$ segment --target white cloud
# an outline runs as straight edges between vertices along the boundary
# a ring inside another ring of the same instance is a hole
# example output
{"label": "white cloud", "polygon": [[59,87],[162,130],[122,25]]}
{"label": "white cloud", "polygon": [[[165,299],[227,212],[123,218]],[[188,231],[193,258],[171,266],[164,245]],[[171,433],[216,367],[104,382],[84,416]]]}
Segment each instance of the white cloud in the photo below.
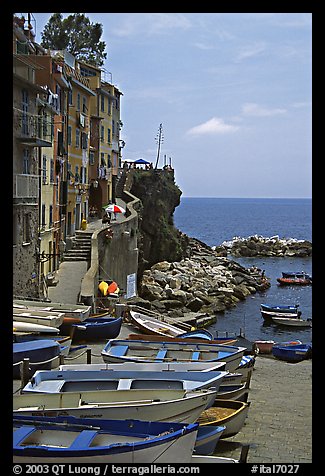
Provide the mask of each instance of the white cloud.
{"label": "white cloud", "polygon": [[236,61],[239,62],[243,61],[250,58],[258,56],[265,52],[266,48],[266,47],[264,43],[255,43],[255,44],[245,47],[241,48],[240,51],[237,56]]}
{"label": "white cloud", "polygon": [[242,107],[242,114],[246,116],[263,117],[268,117],[277,115],[284,114],[288,111],[287,110],[282,108],[268,108],[261,106],[256,103],[245,103]]}
{"label": "white cloud", "polygon": [[237,131],[240,127],[229,124],[226,124],[222,118],[213,117],[209,120],[199,125],[193,127],[187,131],[187,135],[212,135],[229,133]]}
{"label": "white cloud", "polygon": [[167,33],[174,30],[186,30],[191,27],[191,23],[188,17],[178,13],[131,13],[129,14],[124,14],[120,18],[120,22],[116,27],[111,30],[111,33],[119,37],[131,37],[140,35],[143,36],[148,36]]}

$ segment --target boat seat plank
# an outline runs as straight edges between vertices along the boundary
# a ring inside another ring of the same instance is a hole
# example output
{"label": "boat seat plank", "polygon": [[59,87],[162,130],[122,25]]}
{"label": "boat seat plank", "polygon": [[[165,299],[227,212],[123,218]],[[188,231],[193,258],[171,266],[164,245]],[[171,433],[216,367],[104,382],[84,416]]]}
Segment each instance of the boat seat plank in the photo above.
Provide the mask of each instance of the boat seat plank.
{"label": "boat seat plank", "polygon": [[118,357],[123,356],[127,353],[129,346],[127,345],[119,345],[115,347],[111,347],[110,351],[110,355]]}
{"label": "boat seat plank", "polygon": [[165,359],[167,353],[167,349],[161,349],[157,354],[156,358],[155,360],[157,361]]}
{"label": "boat seat plank", "polygon": [[23,426],[14,431],[13,436],[13,445],[16,446],[20,445],[25,439],[28,436],[33,432],[35,431],[35,427],[33,426]]}
{"label": "boat seat plank", "polygon": [[89,447],[89,446],[93,439],[98,433],[98,431],[96,430],[83,430],[75,439],[70,446],[69,449],[79,449]]}
{"label": "boat seat plank", "polygon": [[192,353],[191,360],[196,361],[200,359],[200,351],[195,351]]}

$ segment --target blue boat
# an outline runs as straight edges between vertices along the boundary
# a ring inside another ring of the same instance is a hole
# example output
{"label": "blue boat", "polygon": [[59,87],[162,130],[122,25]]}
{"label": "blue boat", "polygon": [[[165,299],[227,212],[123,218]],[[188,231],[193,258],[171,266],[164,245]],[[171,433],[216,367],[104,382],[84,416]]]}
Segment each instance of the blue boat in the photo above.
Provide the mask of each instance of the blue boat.
{"label": "blue boat", "polygon": [[213,335],[208,330],[204,329],[194,329],[196,330],[192,330],[179,335],[180,336],[177,337],[187,339],[185,338],[196,339],[200,339],[209,341],[214,339]]}
{"label": "blue boat", "polygon": [[54,361],[57,365],[56,359],[59,355],[61,351],[60,345],[58,342],[48,339],[41,340],[37,340],[15,343],[13,343],[13,379],[20,379],[20,363],[23,359],[28,358],[30,362],[30,367],[29,378],[33,375],[36,370],[48,370],[55,366]]}
{"label": "blue boat", "polygon": [[195,362],[220,362],[222,361],[226,363],[226,370],[232,371],[236,369],[240,363],[246,349],[245,347],[217,344],[211,344],[204,342],[187,342],[185,338],[183,342],[176,342],[166,341],[158,342],[154,341],[119,339],[110,339],[107,343],[101,353],[104,362],[112,363],[133,362]]}
{"label": "blue boat", "polygon": [[88,341],[101,340],[112,339],[117,338],[119,334],[121,329],[122,321],[122,317],[99,317],[97,318],[89,318],[83,321],[79,324],[72,324],[72,328],[74,329],[73,338],[74,341]]}
{"label": "blue boat", "polygon": [[16,415],[13,420],[13,463],[27,463],[31,464],[40,463],[76,463],[80,464],[117,463],[125,464],[130,463],[186,463],[190,462],[197,434],[198,423],[185,424],[181,423],[152,422],[136,420],[110,420],[87,418],[78,418],[70,416],[60,417],[48,417],[20,416]]}
{"label": "blue boat", "polygon": [[302,311],[298,310],[299,304],[291,305],[275,305],[261,304],[261,311],[265,311],[279,314],[280,313],[288,313],[297,314],[299,318],[300,314],[301,316],[301,312]]}
{"label": "blue boat", "polygon": [[213,426],[215,425],[207,426],[203,426],[199,425],[198,431],[193,454],[200,455],[211,455],[214,453],[216,446],[226,427],[224,426]]}
{"label": "blue boat", "polygon": [[289,362],[299,362],[306,359],[310,359],[312,356],[312,343],[304,344],[293,344],[283,343],[285,344],[277,343],[279,344],[274,344],[272,348],[272,352],[273,356],[281,360]]}

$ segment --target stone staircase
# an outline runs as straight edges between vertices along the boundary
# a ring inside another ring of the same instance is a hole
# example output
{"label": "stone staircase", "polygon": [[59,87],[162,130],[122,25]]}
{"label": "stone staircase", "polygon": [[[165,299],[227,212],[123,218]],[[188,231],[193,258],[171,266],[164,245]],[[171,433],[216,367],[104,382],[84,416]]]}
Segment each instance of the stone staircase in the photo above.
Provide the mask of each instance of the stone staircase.
{"label": "stone staircase", "polygon": [[75,236],[72,247],[68,251],[64,252],[63,261],[90,261],[91,257],[91,237],[94,231],[80,231],[75,231]]}

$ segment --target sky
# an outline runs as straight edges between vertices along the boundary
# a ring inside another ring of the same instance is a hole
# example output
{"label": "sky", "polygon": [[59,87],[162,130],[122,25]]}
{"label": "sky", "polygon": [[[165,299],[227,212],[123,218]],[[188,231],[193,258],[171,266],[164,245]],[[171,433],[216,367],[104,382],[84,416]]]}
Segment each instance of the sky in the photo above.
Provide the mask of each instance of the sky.
{"label": "sky", "polygon": [[[85,13],[92,23],[100,22],[104,28],[101,40],[106,42],[107,58],[103,67],[108,71],[106,79],[118,87],[123,94],[121,102],[122,138],[125,142],[122,159],[130,161],[143,158],[155,164],[157,156],[157,133],[162,122],[163,138],[158,167],[163,167],[165,155],[175,170],[175,180],[184,197],[247,197],[310,198],[312,193],[312,13]],[[41,32],[52,14],[33,12],[36,41],[41,43]],[[63,13],[64,18],[71,13]]]}

